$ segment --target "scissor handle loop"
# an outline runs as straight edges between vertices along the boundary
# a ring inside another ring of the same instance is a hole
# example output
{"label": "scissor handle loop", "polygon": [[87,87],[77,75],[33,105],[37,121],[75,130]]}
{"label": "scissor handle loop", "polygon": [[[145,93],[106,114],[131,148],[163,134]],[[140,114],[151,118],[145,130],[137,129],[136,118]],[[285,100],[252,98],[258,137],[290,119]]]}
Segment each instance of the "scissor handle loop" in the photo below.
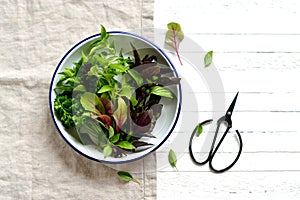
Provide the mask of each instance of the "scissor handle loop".
{"label": "scissor handle loop", "polygon": [[209,164],[210,169],[216,173],[221,173],[228,170],[232,167],[234,166],[234,165],[238,160],[241,154],[243,146],[243,144],[241,136],[238,130],[236,130],[236,131],[240,145],[239,144],[239,149],[238,153],[236,157],[232,163],[226,167],[222,169],[215,169],[212,164],[212,161],[215,155],[223,141],[225,137],[229,131],[230,127],[228,127],[224,133],[221,139],[218,143],[216,147],[213,151],[211,155],[210,154]]}
{"label": "scissor handle loop", "polygon": [[[194,156],[192,149],[192,146],[193,138],[195,135],[197,131],[197,126],[196,126],[190,138],[189,145],[189,153],[191,158],[194,163],[194,164],[199,165],[203,165],[207,163],[209,161],[210,157],[208,155],[207,159],[201,162],[197,161]],[[210,123],[214,120],[210,119],[205,121],[204,121],[200,123],[202,126]]]}
{"label": "scissor handle loop", "polygon": [[[203,165],[209,162],[209,166],[212,171],[216,173],[221,173],[229,169],[236,163],[240,156],[242,151],[243,144],[241,136],[238,130],[236,130],[236,131],[240,145],[239,146],[239,150],[237,155],[234,161],[228,166],[222,169],[215,169],[212,164],[212,161],[221,144],[225,138],[231,127],[231,124],[228,124],[227,128],[223,135],[221,139],[218,143],[215,149],[214,147],[214,143],[215,143],[219,128],[220,124],[221,124],[221,120],[219,121],[218,122],[218,126],[214,136],[213,142],[208,156],[205,160],[201,162],[196,160],[193,153],[192,148],[193,137],[194,137],[197,131],[197,126],[194,130],[190,138],[189,145],[189,153],[192,160],[196,165]],[[202,126],[212,122],[214,120],[210,119],[200,123]]]}

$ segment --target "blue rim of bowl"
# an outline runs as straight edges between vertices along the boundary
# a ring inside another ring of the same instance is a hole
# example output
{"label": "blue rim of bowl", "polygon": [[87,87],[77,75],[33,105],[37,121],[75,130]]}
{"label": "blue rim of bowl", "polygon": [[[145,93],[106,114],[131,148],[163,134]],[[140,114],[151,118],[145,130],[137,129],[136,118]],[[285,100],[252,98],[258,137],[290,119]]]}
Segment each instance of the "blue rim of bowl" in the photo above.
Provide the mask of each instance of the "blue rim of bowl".
{"label": "blue rim of bowl", "polygon": [[[76,152],[85,157],[94,161],[107,164],[120,164],[132,162],[139,160],[149,155],[158,149],[169,137],[173,131],[178,121],[180,114],[181,110],[182,96],[181,84],[180,83],[178,84],[179,92],[179,100],[176,118],[169,132],[163,140],[150,151],[147,153],[136,158],[122,161],[115,161],[117,162],[97,159],[86,154],[82,152],[69,142],[64,136],[58,126],[55,119],[55,114],[52,109],[53,107],[51,99],[52,95],[51,94],[53,89],[54,79],[56,75],[58,70],[65,59],[75,48],[84,42],[93,38],[98,37],[101,35],[99,33],[88,37],[82,40],[73,46],[63,57],[60,61],[55,70],[52,77],[50,85],[49,96],[49,101],[51,116],[56,128],[61,136],[69,146],[71,146]],[[157,49],[164,57],[168,62],[174,71],[175,75],[179,77],[175,67],[169,58],[162,49],[157,46],[157,45],[145,38],[141,36],[132,33],[120,31],[110,31],[109,34],[120,34],[132,36],[140,39],[151,45]]]}

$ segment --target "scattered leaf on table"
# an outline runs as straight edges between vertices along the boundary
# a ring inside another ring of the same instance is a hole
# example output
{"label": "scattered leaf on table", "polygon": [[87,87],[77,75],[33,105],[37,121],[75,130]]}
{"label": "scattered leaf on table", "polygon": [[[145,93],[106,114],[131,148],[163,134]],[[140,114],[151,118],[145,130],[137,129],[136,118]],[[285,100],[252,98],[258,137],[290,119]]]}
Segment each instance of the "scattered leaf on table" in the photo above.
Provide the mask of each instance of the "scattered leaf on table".
{"label": "scattered leaf on table", "polygon": [[208,51],[210,52],[207,52],[204,58],[204,62],[206,68],[207,67],[212,63],[213,54],[213,51]]}
{"label": "scattered leaf on table", "polygon": [[175,152],[171,149],[170,149],[168,157],[169,162],[171,166],[177,169],[176,165],[177,161],[177,158]]}
{"label": "scattered leaf on table", "polygon": [[201,124],[200,122],[197,127],[197,136],[200,136],[201,132],[202,134],[203,128]]}
{"label": "scattered leaf on table", "polygon": [[121,179],[122,180],[126,182],[132,181],[140,185],[141,183],[136,179],[129,173],[124,171],[121,171],[117,172],[117,173]]}
{"label": "scattered leaf on table", "polygon": [[179,23],[173,22],[167,24],[168,30],[166,34],[165,41],[165,43],[175,49],[176,53],[181,65],[183,65],[179,54],[179,46],[180,42],[184,39],[184,34]]}

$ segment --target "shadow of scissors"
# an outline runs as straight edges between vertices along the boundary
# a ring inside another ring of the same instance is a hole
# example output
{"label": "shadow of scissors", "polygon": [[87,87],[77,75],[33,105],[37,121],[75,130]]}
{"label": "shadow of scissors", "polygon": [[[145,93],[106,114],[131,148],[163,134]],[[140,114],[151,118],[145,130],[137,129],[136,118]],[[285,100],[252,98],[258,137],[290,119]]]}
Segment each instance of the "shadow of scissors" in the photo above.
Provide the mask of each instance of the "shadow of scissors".
{"label": "shadow of scissors", "polygon": [[[212,161],[218,150],[224,139],[231,128],[232,126],[232,122],[231,117],[238,95],[238,93],[237,93],[231,104],[228,109],[225,115],[218,119],[217,124],[216,130],[215,131],[214,136],[210,149],[208,156],[205,160],[201,162],[196,160],[193,153],[192,148],[193,139],[197,131],[197,126],[195,129],[192,134],[190,138],[189,147],[189,153],[192,160],[195,164],[199,165],[203,165],[209,162],[209,166],[211,170],[217,173],[221,173],[229,169],[236,163],[239,158],[241,154],[243,145],[241,136],[238,130],[236,130],[236,133],[238,137],[239,146],[239,150],[236,157],[232,163],[226,167],[222,169],[215,169],[213,165],[212,166]],[[224,124],[226,128],[221,138],[217,144],[215,147],[215,145],[217,137],[220,127],[221,124]],[[213,121],[212,119],[199,123],[203,126],[208,124],[212,122]]]}

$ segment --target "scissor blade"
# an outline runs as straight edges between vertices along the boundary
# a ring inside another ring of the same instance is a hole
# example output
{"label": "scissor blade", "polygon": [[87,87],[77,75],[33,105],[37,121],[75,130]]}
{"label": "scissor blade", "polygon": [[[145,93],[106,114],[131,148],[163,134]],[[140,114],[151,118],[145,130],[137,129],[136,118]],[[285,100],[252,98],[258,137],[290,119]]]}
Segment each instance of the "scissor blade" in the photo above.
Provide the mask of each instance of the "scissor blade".
{"label": "scissor blade", "polygon": [[228,109],[226,113],[226,115],[230,115],[231,116],[235,106],[236,102],[239,92],[237,92],[237,93],[231,104]]}

